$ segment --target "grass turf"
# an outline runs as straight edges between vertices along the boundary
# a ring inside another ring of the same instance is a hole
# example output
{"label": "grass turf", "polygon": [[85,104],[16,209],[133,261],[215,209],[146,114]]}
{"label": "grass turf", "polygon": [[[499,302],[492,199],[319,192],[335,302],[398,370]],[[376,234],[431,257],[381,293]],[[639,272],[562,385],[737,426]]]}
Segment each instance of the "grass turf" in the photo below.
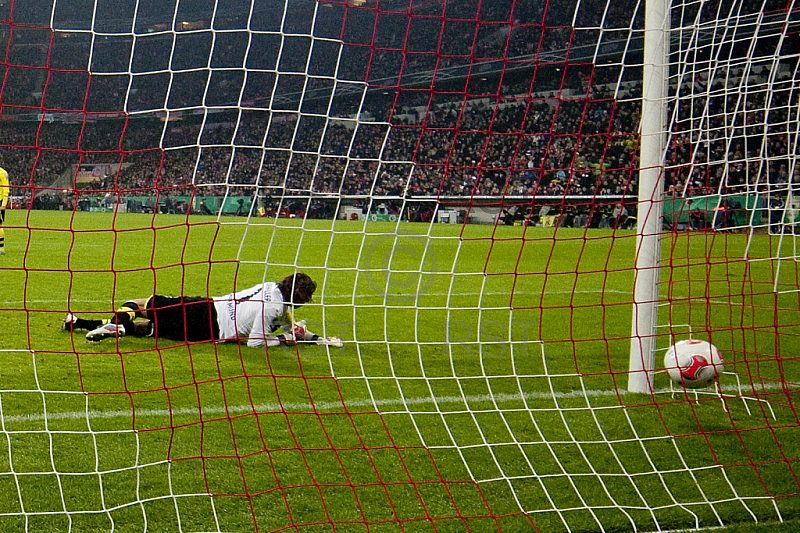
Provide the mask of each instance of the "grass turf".
{"label": "grass turf", "polygon": [[[661,293],[672,302],[660,315],[680,336],[692,331],[721,347],[729,363],[723,386],[743,380],[746,395],[771,401],[720,400],[715,395],[625,395],[628,356],[635,239],[631,233],[590,230],[310,221],[224,219],[101,213],[11,212],[7,218],[1,349],[6,349],[0,368],[3,434],[9,451],[0,457],[0,522],[5,530],[28,529],[235,531],[284,529],[355,531],[508,530],[577,531],[684,528],[798,516],[796,389],[780,390],[777,379],[796,383],[796,292],[774,293],[775,261],[742,262],[747,244],[751,257],[776,257],[782,242],[769,236],[684,234],[665,241]],[[187,345],[129,337],[94,344],[59,330],[65,311],[105,317],[126,299],[160,294],[219,295],[296,271],[309,272],[320,284],[314,302],[298,312],[312,330],[344,338],[344,349],[313,347],[254,350],[233,343]],[[783,260],[780,280],[792,289],[794,262]],[[656,387],[668,387],[668,379],[659,372]],[[669,327],[659,344],[667,347]]]}

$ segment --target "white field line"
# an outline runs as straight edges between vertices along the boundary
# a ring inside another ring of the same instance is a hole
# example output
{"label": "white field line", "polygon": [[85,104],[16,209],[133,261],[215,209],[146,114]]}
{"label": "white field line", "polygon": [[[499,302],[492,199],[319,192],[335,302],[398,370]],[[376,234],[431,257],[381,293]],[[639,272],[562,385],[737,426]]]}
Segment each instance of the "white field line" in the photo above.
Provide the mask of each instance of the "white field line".
{"label": "white field line", "polygon": [[[528,392],[523,395],[513,394],[450,396],[425,397],[380,399],[372,400],[363,398],[336,402],[288,402],[251,405],[205,406],[201,409],[204,418],[214,418],[251,413],[310,412],[337,412],[345,410],[359,412],[374,412],[384,414],[426,414],[440,412],[434,408],[436,404],[471,404],[481,402],[495,402],[499,404],[527,400],[553,400],[614,397],[629,395],[626,390],[576,390],[561,392]],[[133,410],[112,410],[106,411],[88,410],[86,411],[35,413],[30,414],[0,416],[3,423],[33,422],[47,420],[66,420],[132,418]],[[136,417],[161,417],[199,415],[199,408],[178,408],[173,410],[161,409],[135,409]],[[751,391],[734,385],[721,386],[723,392],[746,395]],[[778,384],[765,384],[757,388],[762,391],[771,391],[782,390]],[[85,395],[81,392],[53,391],[23,391],[49,394],[68,394]],[[429,406],[433,408],[423,411],[410,411],[411,406]],[[660,389],[655,394],[681,394],[683,392]],[[465,407],[464,411],[495,411],[495,409],[469,409]],[[521,411],[523,407],[515,406],[508,409],[510,411]],[[794,391],[800,385],[791,384]],[[22,392],[20,391],[0,391],[0,394],[7,392]],[[446,413],[453,410],[441,409]],[[711,391],[703,393],[714,395]],[[606,409],[612,406],[601,406]],[[546,409],[553,410],[553,406]]]}
{"label": "white field line", "polygon": [[[525,296],[582,295],[591,295],[607,293],[622,294],[629,294],[633,292],[606,288],[602,290],[546,290],[544,294],[540,291],[526,291],[518,290],[514,291],[515,295]],[[483,292],[473,291],[463,291],[441,292],[426,291],[418,296],[420,297],[471,296],[509,296],[509,291],[487,291]],[[54,299],[31,299],[25,300],[0,298],[0,305],[40,304],[53,303]],[[324,298],[326,303],[340,301],[347,303],[353,302],[353,294],[326,294]],[[69,304],[107,304],[109,299],[85,299],[71,298]],[[403,297],[412,298],[417,297],[416,293],[389,292],[387,296],[394,298]],[[367,298],[384,298],[382,294],[363,293],[355,296],[356,300]],[[318,302],[306,305],[309,307],[325,305]],[[725,298],[724,296],[712,297],[712,301]],[[67,301],[62,298],[58,301]],[[723,303],[729,301],[725,299]]]}

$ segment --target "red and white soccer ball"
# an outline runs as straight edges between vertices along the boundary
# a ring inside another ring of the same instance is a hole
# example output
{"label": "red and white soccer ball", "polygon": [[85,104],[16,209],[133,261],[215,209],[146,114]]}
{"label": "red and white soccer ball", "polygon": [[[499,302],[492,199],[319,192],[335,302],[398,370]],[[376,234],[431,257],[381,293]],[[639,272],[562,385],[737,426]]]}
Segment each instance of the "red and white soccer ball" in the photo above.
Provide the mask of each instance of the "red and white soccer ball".
{"label": "red and white soccer ball", "polygon": [[706,341],[691,339],[687,339],[678,342],[669,348],[665,355],[664,365],[670,378],[675,382],[689,388],[697,388],[706,386],[717,380],[724,369],[724,362],[719,350],[713,345]]}

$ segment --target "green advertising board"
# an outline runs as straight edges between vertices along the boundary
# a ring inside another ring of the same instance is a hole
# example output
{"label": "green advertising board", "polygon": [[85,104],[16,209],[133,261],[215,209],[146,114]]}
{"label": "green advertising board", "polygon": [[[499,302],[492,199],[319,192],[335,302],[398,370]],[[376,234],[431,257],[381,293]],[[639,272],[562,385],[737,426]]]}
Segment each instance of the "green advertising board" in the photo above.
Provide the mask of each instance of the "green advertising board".
{"label": "green advertising board", "polygon": [[[684,198],[666,198],[663,203],[663,212],[664,222],[671,225],[688,223],[690,213],[697,211],[704,214],[707,221],[712,222],[716,213],[721,210],[720,215],[727,216],[728,226],[742,226],[750,223],[752,215],[752,224],[756,225],[761,223],[762,210],[756,206],[763,198],[756,195],[733,195],[729,196],[711,195],[707,196]],[[724,200],[728,204],[723,204]]]}

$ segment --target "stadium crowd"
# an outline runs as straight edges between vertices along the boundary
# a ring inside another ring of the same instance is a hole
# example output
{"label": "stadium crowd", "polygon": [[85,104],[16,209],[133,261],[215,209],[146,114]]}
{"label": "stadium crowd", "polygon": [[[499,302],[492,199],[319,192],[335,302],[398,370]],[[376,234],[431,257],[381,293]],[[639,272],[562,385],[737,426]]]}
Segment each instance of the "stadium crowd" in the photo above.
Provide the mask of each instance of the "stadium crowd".
{"label": "stadium crowd", "polygon": [[450,104],[415,115],[400,116],[391,127],[378,123],[329,122],[299,119],[295,116],[270,123],[266,140],[262,113],[237,122],[188,123],[170,129],[169,144],[164,150],[147,147],[147,133],[164,129],[164,123],[148,120],[131,120],[123,133],[114,121],[102,120],[85,129],[79,125],[59,124],[36,131],[38,123],[17,123],[3,128],[9,167],[14,169],[14,184],[43,187],[76,164],[108,164],[120,170],[86,185],[96,190],[153,193],[158,189],[196,185],[204,188],[203,194],[231,194],[251,195],[253,186],[285,190],[287,194],[307,192],[381,196],[548,195],[619,195],[631,191],[636,144],[634,134],[638,113],[636,107],[608,101],[587,102],[594,109],[588,117],[586,99],[557,101],[521,99],[500,103],[479,99],[464,105]]}
{"label": "stadium crowd", "polygon": [[[270,105],[277,93],[256,86],[223,70],[245,60],[237,31],[208,49],[186,42],[168,58],[162,53],[173,34],[156,34],[148,43],[147,61],[108,53],[104,68],[119,75],[91,77],[80,71],[84,39],[76,35],[52,45],[11,47],[9,55],[18,65],[37,65],[45,54],[60,69],[12,68],[1,99],[6,107],[0,125],[12,181],[29,198],[79,167],[104,164],[109,172],[69,183],[63,188],[124,195],[226,195],[267,198],[335,194],[353,198],[484,197],[614,197],[636,197],[640,85],[636,68],[563,62],[538,66],[528,55],[598,45],[598,39],[626,39],[643,21],[635,2],[582,1],[577,13],[532,0],[483,3],[478,14],[473,2],[447,2],[446,24],[436,26],[437,2],[422,3],[411,13],[352,10],[342,37],[350,49],[370,52],[367,61],[343,61],[342,78],[375,80],[358,122],[347,116],[359,108],[361,92],[342,99],[321,97],[304,102]],[[800,177],[800,168],[792,168],[785,125],[790,121],[791,80],[785,73],[755,72],[753,85],[765,88],[751,92],[743,104],[735,91],[722,91],[733,77],[698,73],[681,88],[697,87],[700,96],[711,90],[711,98],[683,98],[674,116],[667,161],[666,188],[673,195],[788,183],[791,174]],[[502,72],[477,73],[440,90],[398,89],[396,79],[409,73],[432,73],[476,60],[517,60],[513,76]],[[185,71],[128,77],[166,60],[180,61]],[[685,20],[709,21],[711,11],[692,4],[680,13]],[[210,60],[222,69],[218,76],[190,70]],[[744,1],[741,14],[758,13],[764,2]],[[298,113],[330,101],[329,120],[317,111]],[[378,17],[389,21],[379,34],[371,35]],[[704,114],[703,105],[733,112]],[[709,116],[699,139],[698,116]],[[308,51],[293,69],[309,66]],[[769,10],[782,10],[782,3],[770,0]],[[358,17],[373,17],[370,24],[357,24]],[[773,77],[771,90],[758,80]],[[207,106],[219,106],[219,113],[206,113]],[[162,109],[183,110],[167,115]]]}

